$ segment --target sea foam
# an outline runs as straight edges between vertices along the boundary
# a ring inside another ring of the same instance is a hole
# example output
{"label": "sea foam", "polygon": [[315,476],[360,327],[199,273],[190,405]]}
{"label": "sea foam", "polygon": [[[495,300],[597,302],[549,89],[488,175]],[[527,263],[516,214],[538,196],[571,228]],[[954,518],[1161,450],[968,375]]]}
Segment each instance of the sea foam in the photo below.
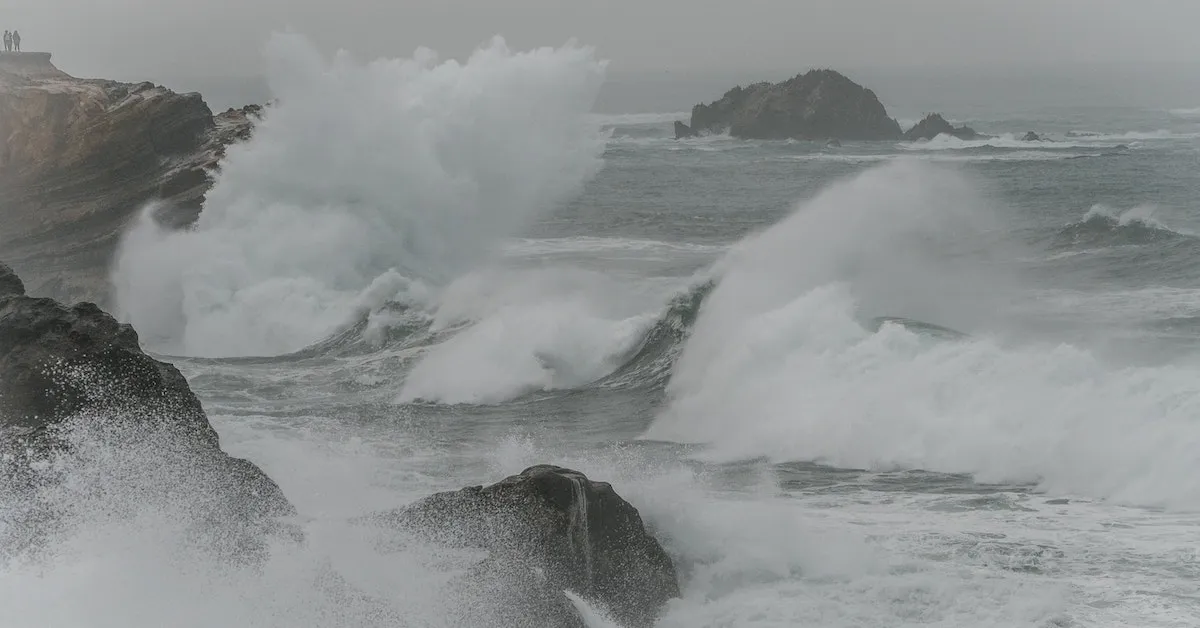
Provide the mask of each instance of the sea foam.
{"label": "sea foam", "polygon": [[[791,217],[741,244],[724,262],[724,276],[705,304],[672,376],[669,406],[646,432],[646,438],[710,444],[708,455],[727,460],[764,456],[777,461],[817,461],[840,467],[876,469],[917,469],[972,474],[983,482],[1036,482],[1049,491],[1171,507],[1200,507],[1200,485],[1193,471],[1200,462],[1200,369],[1184,365],[1126,366],[1106,362],[1084,348],[1065,345],[1014,345],[989,335],[983,308],[1001,311],[1007,288],[983,267],[944,257],[945,247],[984,244],[991,211],[969,181],[955,172],[917,163],[895,163],[844,180],[799,207]],[[903,315],[975,333],[962,341],[940,341],[888,323],[876,332],[861,321],[877,315]]]}

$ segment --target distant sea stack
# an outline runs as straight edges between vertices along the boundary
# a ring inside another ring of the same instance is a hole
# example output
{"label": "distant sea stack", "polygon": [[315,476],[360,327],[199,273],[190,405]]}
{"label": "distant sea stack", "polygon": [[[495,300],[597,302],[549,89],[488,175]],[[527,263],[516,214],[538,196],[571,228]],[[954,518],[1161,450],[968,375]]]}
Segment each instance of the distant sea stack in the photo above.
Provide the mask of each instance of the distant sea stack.
{"label": "distant sea stack", "polygon": [[683,139],[695,137],[699,134],[692,129],[692,128],[680,121],[675,121],[674,124],[675,139]]}
{"label": "distant sea stack", "polygon": [[81,300],[106,301],[108,263],[128,220],[150,200],[165,200],[161,219],[178,227],[194,222],[211,182],[210,174],[229,143],[248,137],[258,108],[251,107],[214,116],[199,94],[180,94],[148,82],[135,84],[72,77],[52,65],[50,53],[0,53],[0,225],[0,249],[17,272],[21,273],[30,292],[70,302]]}
{"label": "distant sea stack", "polygon": [[710,104],[700,104],[693,107],[690,127],[680,123],[676,128],[677,137],[681,127],[697,133],[718,133],[728,131],[731,136],[745,139],[862,140],[897,140],[903,136],[898,122],[888,116],[885,108],[873,92],[855,83],[845,76],[833,70],[813,70],[776,84],[764,82],[731,89],[720,99]]}
{"label": "distant sea stack", "polygon": [[962,140],[968,140],[985,139],[989,137],[978,133],[968,126],[954,127],[939,114],[934,113],[928,115],[904,134],[904,139],[909,141],[930,140],[942,134],[949,135]]}

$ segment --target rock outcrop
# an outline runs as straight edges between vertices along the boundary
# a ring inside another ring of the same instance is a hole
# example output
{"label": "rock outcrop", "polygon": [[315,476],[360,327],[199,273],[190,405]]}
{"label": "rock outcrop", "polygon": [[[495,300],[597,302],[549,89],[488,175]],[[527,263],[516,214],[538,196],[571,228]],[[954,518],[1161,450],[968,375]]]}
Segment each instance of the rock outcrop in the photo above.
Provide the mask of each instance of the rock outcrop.
{"label": "rock outcrop", "polygon": [[0,263],[0,452],[10,475],[24,473],[23,467],[70,446],[69,430],[109,421],[129,429],[135,437],[155,437],[155,446],[144,452],[161,459],[138,459],[137,465],[202,478],[208,494],[189,497],[205,504],[205,517],[260,531],[273,527],[275,518],[296,513],[277,485],[253,463],[230,457],[221,450],[218,436],[182,374],[175,367],[142,353],[136,332],[128,325],[121,324],[91,302],[68,307],[51,299],[25,296],[20,280],[8,267]]}
{"label": "rock outcrop", "polygon": [[211,182],[210,176],[228,143],[248,137],[257,111],[251,107],[214,116],[199,94],[179,94],[151,83],[132,84],[70,77],[56,68],[46,53],[0,54],[0,218],[0,247],[10,264],[22,274],[31,292],[71,302],[83,299],[105,303],[109,262],[126,222],[150,200],[163,200],[160,216],[167,225],[185,225],[195,220]]}
{"label": "rock outcrop", "polygon": [[541,464],[487,487],[478,486],[431,496],[403,509],[380,515],[376,519],[444,545],[486,550],[489,555],[464,578],[463,589],[484,601],[470,605],[472,613],[486,613],[486,617],[470,616],[471,622],[485,621],[484,625],[582,627],[583,623],[562,591],[567,590],[606,610],[617,623],[627,628],[650,628],[666,602],[680,595],[674,564],[658,542],[646,531],[638,511],[605,483],[592,481],[577,471]]}
{"label": "rock outcrop", "polygon": [[707,105],[696,105],[692,110],[691,128],[698,132],[728,132],[734,137],[755,139],[858,140],[898,140],[902,134],[899,124],[887,115],[886,110],[874,93],[833,70],[814,70],[779,83],[759,83],[731,89],[719,100]]}
{"label": "rock outcrop", "polygon": [[1024,141],[1030,142],[1035,141],[1049,141],[1043,137],[1032,131],[1028,131],[1021,139]]}
{"label": "rock outcrop", "polygon": [[698,135],[692,128],[680,121],[675,121],[674,124],[675,139],[684,139],[694,137]]}
{"label": "rock outcrop", "polygon": [[22,280],[6,265],[0,262],[0,298],[11,296],[22,296],[26,293]]}
{"label": "rock outcrop", "polygon": [[949,135],[964,140],[971,140],[984,139],[989,137],[978,133],[968,126],[954,127],[939,114],[934,113],[927,116],[904,134],[904,139],[908,141],[930,140],[942,134]]}

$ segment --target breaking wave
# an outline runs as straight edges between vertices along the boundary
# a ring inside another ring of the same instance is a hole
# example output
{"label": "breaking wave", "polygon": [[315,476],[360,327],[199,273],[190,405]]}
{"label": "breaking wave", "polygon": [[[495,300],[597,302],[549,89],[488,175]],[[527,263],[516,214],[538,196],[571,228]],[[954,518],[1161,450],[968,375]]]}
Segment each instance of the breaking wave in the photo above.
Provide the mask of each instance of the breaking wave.
{"label": "breaking wave", "polygon": [[1109,142],[1121,139],[1129,140],[1138,138],[1126,136],[1099,136],[1084,138],[1071,137],[1055,140],[1050,139],[1027,141],[1009,132],[998,136],[973,140],[965,140],[944,134],[926,141],[906,142],[899,145],[902,149],[912,151],[935,151],[981,149],[1039,150],[1052,151],[1086,148],[1092,149],[1103,148],[1115,149],[1121,147],[1120,143],[1107,146],[1098,145],[1101,142]]}
{"label": "breaking wave", "polygon": [[453,404],[491,404],[509,401],[531,393],[596,386],[655,387],[663,384],[681,342],[711,284],[707,282],[685,289],[667,303],[648,306],[646,298],[634,298],[626,287],[600,274],[562,268],[520,274],[506,280],[492,273],[469,277],[451,287],[437,315],[431,331],[455,330],[437,343],[430,342],[406,377],[397,401],[403,403],[419,401]]}
{"label": "breaking wave", "polygon": [[1141,205],[1122,211],[1103,205],[1095,205],[1087,211],[1082,219],[1061,229],[1056,236],[1057,244],[1061,246],[1089,246],[1135,244],[1144,244],[1176,240],[1195,237],[1187,232],[1170,228],[1157,218],[1158,209],[1152,205]]}
{"label": "breaking wave", "polygon": [[328,60],[300,36],[275,35],[267,47],[268,80],[278,103],[270,108],[249,142],[231,147],[195,228],[171,233],[155,225],[149,210],[124,239],[112,274],[119,311],[157,351],[198,356],[275,355],[295,351],[350,325],[386,301],[418,302],[484,261],[508,237],[534,217],[577,193],[600,168],[605,138],[589,112],[603,79],[604,67],[589,48],[573,46],[514,53],[498,38],[474,52],[466,62],[439,61],[431,51],[421,49],[410,59],[358,63],[343,52]]}
{"label": "breaking wave", "polygon": [[[914,469],[973,474],[978,481],[1034,483],[1049,491],[1172,507],[1200,507],[1200,484],[1194,472],[1200,447],[1200,370],[1186,366],[1128,367],[1110,364],[1082,348],[1065,345],[1012,345],[990,335],[984,310],[1000,306],[1016,280],[954,259],[954,249],[983,242],[995,215],[971,181],[955,172],[912,161],[882,166],[832,186],[767,231],[746,240],[723,260],[720,280],[705,302],[672,372],[667,404],[643,438],[707,445],[707,455],[722,461],[765,457],[777,461],[814,461],[844,468]],[[900,325],[863,326],[863,317],[903,316],[969,333],[967,337],[935,338]]]}

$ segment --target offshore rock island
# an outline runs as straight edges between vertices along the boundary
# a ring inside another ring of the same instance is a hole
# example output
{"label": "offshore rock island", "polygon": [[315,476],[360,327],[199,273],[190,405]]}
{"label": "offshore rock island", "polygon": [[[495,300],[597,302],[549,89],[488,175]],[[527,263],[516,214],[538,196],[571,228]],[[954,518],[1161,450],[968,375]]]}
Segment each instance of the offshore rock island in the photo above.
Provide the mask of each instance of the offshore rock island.
{"label": "offshore rock island", "polygon": [[886,109],[874,93],[833,70],[813,70],[776,84],[764,82],[731,89],[715,102],[696,105],[692,111],[691,124],[683,126],[695,133],[718,133],[726,131],[733,137],[750,139],[855,140],[896,140],[903,136],[898,122],[888,116]]}
{"label": "offshore rock island", "polygon": [[[696,104],[692,110],[690,124],[674,121],[675,139],[685,139],[708,134],[728,133],[732,137],[742,139],[820,141],[831,147],[840,146],[840,141],[928,141],[943,134],[965,141],[990,138],[966,126],[955,127],[937,113],[928,114],[909,130],[904,132],[873,91],[858,84],[839,72],[819,68],[778,83],[760,82],[732,88],[719,99],[708,104]],[[1045,141],[1031,130],[1020,139],[1024,141]]]}

